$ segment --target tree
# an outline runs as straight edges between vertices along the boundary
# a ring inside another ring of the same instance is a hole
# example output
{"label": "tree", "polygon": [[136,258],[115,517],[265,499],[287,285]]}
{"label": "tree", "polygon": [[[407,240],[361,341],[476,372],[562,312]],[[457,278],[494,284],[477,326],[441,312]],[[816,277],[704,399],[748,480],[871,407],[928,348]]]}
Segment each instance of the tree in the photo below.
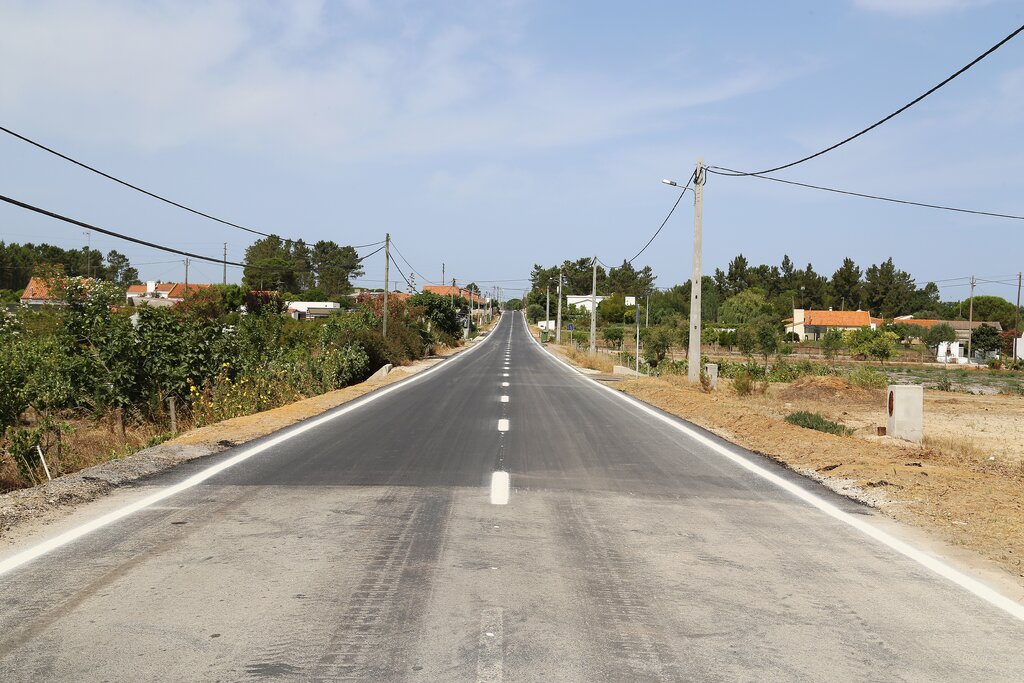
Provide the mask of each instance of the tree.
{"label": "tree", "polygon": [[840,308],[853,310],[861,308],[862,289],[863,285],[861,281],[862,271],[851,258],[845,258],[841,267],[834,272],[829,286],[833,302],[840,302]]}
{"label": "tree", "polygon": [[984,355],[999,350],[1002,343],[1001,338],[995,327],[984,324],[972,331],[971,340],[972,352],[976,352]]}
{"label": "tree", "polygon": [[315,286],[324,292],[327,297],[333,299],[346,295],[352,291],[351,279],[364,275],[364,269],[359,259],[359,255],[353,247],[347,246],[342,247],[332,241],[319,241],[314,244],[309,257],[310,266],[315,280]]}
{"label": "tree", "polygon": [[527,319],[531,322],[536,322],[545,316],[545,308],[537,304],[530,304],[526,310]]}
{"label": "tree", "polygon": [[913,278],[907,273],[896,268],[891,258],[879,265],[873,265],[865,272],[864,299],[868,309],[883,318],[893,318],[907,313],[912,307],[916,289]]}
{"label": "tree", "polygon": [[672,337],[671,333],[667,328],[660,327],[650,328],[644,347],[644,359],[650,366],[655,367],[665,358],[672,345]]}
{"label": "tree", "polygon": [[522,310],[523,306],[523,302],[522,299],[515,298],[511,298],[504,302],[504,309],[514,311]]}
{"label": "tree", "polygon": [[749,289],[740,292],[728,298],[722,305],[719,311],[719,322],[732,325],[739,325],[752,323],[762,318],[770,317],[772,313],[770,305],[764,295],[757,291]]}
{"label": "tree", "polygon": [[644,296],[650,293],[653,289],[655,277],[650,266],[646,266],[639,271],[635,270],[631,263],[624,260],[621,266],[611,268],[608,273],[606,287],[608,292],[635,296]]}
{"label": "tree", "polygon": [[769,357],[779,352],[780,342],[779,333],[774,323],[768,320],[763,319],[756,324],[754,328],[754,334],[757,351],[765,357],[765,366],[767,370]]}
{"label": "tree", "polygon": [[874,334],[874,338],[869,342],[868,349],[870,355],[884,364],[886,360],[890,359],[896,354],[898,337],[893,331],[879,331]]}
{"label": "tree", "polygon": [[131,266],[128,257],[115,250],[108,251],[106,259],[107,264],[104,275],[109,280],[123,286],[127,286],[138,282],[138,273],[137,269]]}
{"label": "tree", "polygon": [[634,317],[632,308],[627,312],[625,304],[625,297],[621,294],[615,294],[598,303],[598,320],[604,322],[618,324],[626,322]]}
{"label": "tree", "polygon": [[610,347],[622,348],[624,337],[624,327],[621,325],[610,325],[605,327],[602,333],[602,337],[606,344]]}
{"label": "tree", "polygon": [[940,344],[944,342],[950,343],[956,341],[957,337],[954,328],[946,323],[940,323],[929,328],[924,336],[924,340],[927,345],[933,349],[937,349]]}
{"label": "tree", "polygon": [[843,333],[835,329],[828,329],[822,337],[820,344],[821,349],[826,358],[830,360],[834,358],[843,346]]}

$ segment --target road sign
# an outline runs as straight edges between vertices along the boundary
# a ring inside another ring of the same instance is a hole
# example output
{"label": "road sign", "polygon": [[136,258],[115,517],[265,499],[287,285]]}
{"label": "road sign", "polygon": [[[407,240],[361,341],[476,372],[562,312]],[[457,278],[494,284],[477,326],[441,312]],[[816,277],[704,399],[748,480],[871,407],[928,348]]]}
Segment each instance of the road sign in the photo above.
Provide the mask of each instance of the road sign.
{"label": "road sign", "polygon": [[635,306],[636,304],[636,297],[630,296],[626,297],[625,298],[625,302],[624,302],[626,306]]}
{"label": "road sign", "polygon": [[574,324],[569,323],[567,326],[568,331],[574,331],[575,327]]}

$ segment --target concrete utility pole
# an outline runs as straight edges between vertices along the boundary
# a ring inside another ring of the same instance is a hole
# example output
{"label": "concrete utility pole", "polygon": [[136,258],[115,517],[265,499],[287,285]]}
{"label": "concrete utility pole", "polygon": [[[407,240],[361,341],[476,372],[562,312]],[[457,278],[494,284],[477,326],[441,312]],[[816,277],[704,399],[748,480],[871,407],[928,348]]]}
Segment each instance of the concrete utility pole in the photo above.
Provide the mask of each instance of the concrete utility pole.
{"label": "concrete utility pole", "polygon": [[388,306],[389,260],[390,262],[390,234],[386,232],[385,249],[384,287],[383,304],[383,323],[382,335],[386,340],[387,330]]}
{"label": "concrete utility pole", "polygon": [[699,382],[700,376],[701,348],[701,329],[702,325],[701,316],[702,299],[701,295],[702,283],[701,267],[702,253],[702,219],[703,187],[705,180],[705,174],[702,159],[698,159],[694,179],[694,191],[695,197],[694,216],[693,272],[691,290],[690,331],[688,357],[688,380],[695,384]]}
{"label": "concrete utility pole", "polygon": [[227,285],[227,244],[225,241],[223,248],[223,285]]}
{"label": "concrete utility pole", "polygon": [[973,301],[974,291],[976,284],[976,279],[972,274],[970,282],[969,322],[968,337],[968,364],[972,356],[973,318]]}
{"label": "concrete utility pole", "polygon": [[635,355],[636,371],[636,377],[639,378],[640,349],[640,322],[639,307],[635,305],[636,338],[636,351]]}
{"label": "concrete utility pole", "polygon": [[1017,306],[1015,313],[1015,316],[1013,346],[1013,355],[1012,362],[1016,362],[1018,355],[1018,347],[1021,335],[1020,328],[1021,289],[1022,287],[1022,273],[1018,272],[1018,279]]}
{"label": "concrete utility pole", "polygon": [[649,328],[649,317],[650,319],[649,310],[649,304],[650,294],[648,293],[646,297],[645,312],[645,328]]}
{"label": "concrete utility pole", "polygon": [[188,287],[189,269],[190,259],[186,258],[184,261],[184,280],[185,290],[187,293]]}
{"label": "concrete utility pole", "polygon": [[556,344],[560,344],[561,323],[562,301],[562,273],[559,269],[557,293],[558,298],[557,305],[556,334],[556,339],[555,337]]}
{"label": "concrete utility pole", "polygon": [[546,304],[545,325],[545,329],[547,333],[548,339],[550,336],[549,324],[550,318],[550,282],[546,288]]}
{"label": "concrete utility pole", "polygon": [[590,340],[589,349],[591,354],[596,353],[596,328],[597,306],[596,286],[597,274],[597,264],[598,260],[595,254],[593,262],[593,270],[591,306]]}

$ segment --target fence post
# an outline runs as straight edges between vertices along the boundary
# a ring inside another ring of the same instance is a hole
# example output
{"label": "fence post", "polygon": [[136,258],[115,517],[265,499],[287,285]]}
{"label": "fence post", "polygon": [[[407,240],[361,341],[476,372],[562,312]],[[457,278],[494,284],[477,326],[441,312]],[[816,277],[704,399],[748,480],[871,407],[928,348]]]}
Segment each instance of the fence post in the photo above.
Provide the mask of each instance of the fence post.
{"label": "fence post", "polygon": [[42,451],[40,446],[37,444],[35,447],[42,463],[47,477],[48,481],[53,481],[51,476],[46,462]]}
{"label": "fence post", "polygon": [[176,400],[174,396],[170,396],[167,400],[169,405],[170,418],[171,426],[171,431],[172,435],[176,434],[177,430],[176,425],[176,412],[175,408]]}

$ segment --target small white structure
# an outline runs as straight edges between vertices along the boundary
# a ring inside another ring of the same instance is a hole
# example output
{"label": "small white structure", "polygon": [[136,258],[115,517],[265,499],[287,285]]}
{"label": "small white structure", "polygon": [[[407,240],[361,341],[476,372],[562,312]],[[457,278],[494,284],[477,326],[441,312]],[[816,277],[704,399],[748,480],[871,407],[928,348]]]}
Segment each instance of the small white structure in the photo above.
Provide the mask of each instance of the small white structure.
{"label": "small white structure", "polygon": [[958,341],[952,342],[942,342],[938,345],[936,358],[939,363],[965,365],[969,363],[966,351],[966,343]]}
{"label": "small white structure", "polygon": [[923,443],[923,385],[889,385],[887,393],[887,435],[893,437],[916,443]]}
{"label": "small white structure", "polygon": [[1020,338],[1014,341],[1015,347],[1015,358],[1019,360],[1024,360],[1024,334],[1022,334]]}
{"label": "small white structure", "polygon": [[542,320],[538,322],[539,329],[543,331],[546,330],[551,330],[555,329],[556,325],[556,320]]}
{"label": "small white structure", "polygon": [[712,363],[708,363],[704,365],[704,374],[708,377],[711,389],[717,388],[719,369],[718,364]]}
{"label": "small white structure", "polygon": [[294,301],[286,303],[286,309],[290,317],[297,320],[310,319],[321,317],[325,317],[341,309],[340,303],[331,301],[325,302]]}
{"label": "small white structure", "polygon": [[[592,299],[591,295],[567,295],[567,305],[580,307],[589,313],[592,312]],[[595,298],[598,305],[604,300],[608,298],[607,296],[596,296]]]}

